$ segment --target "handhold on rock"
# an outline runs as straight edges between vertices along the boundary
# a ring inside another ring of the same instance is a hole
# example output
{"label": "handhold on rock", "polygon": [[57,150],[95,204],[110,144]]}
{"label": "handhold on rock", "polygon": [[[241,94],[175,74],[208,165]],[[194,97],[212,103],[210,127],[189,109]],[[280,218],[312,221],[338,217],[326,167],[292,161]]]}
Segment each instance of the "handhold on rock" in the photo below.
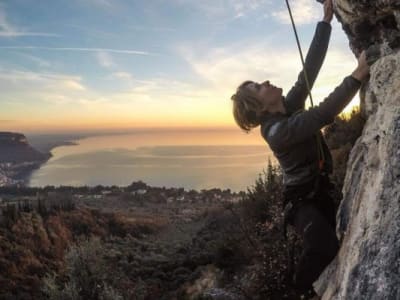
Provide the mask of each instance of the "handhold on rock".
{"label": "handhold on rock", "polygon": [[366,50],[366,56],[368,65],[370,65],[370,66],[378,60],[381,56],[381,54],[380,45],[374,45],[376,44],[372,45]]}

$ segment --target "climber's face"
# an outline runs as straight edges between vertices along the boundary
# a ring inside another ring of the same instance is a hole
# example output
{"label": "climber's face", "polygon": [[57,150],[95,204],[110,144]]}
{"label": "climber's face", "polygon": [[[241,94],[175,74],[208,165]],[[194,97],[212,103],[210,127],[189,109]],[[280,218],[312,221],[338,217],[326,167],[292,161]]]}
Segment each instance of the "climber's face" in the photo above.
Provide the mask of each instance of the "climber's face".
{"label": "climber's face", "polygon": [[251,82],[246,85],[246,88],[250,90],[256,97],[261,104],[262,111],[270,111],[270,109],[275,107],[281,103],[282,99],[282,89],[273,85],[268,81],[262,82],[264,83]]}

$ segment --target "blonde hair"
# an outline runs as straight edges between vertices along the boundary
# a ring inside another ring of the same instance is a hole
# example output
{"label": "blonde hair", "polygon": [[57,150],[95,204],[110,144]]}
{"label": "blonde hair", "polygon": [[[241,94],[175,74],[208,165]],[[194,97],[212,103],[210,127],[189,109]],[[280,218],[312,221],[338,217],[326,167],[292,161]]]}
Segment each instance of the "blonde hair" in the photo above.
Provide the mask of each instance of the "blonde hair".
{"label": "blonde hair", "polygon": [[236,93],[230,98],[233,102],[233,114],[235,121],[240,128],[244,131],[248,133],[252,129],[260,125],[259,117],[258,116],[258,112],[262,109],[260,101],[256,97],[255,93],[245,87],[253,81],[245,81],[238,87]]}

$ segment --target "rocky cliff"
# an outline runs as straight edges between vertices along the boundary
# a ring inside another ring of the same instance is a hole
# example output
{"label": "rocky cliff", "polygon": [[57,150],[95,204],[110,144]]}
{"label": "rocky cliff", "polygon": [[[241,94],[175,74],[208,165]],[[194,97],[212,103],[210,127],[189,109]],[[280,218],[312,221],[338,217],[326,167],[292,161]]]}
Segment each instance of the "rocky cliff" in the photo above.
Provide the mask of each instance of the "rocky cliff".
{"label": "rocky cliff", "polygon": [[18,133],[4,132],[0,132],[0,163],[11,162],[17,163],[35,161],[42,161],[48,159],[49,156],[42,153],[30,146],[26,138],[23,134]]}
{"label": "rocky cliff", "polygon": [[364,110],[368,118],[361,137],[357,141],[350,155],[343,192],[344,197],[337,215],[337,234],[342,243],[339,253],[314,285],[322,299],[400,299],[400,121],[400,0],[336,0],[334,6],[336,14],[350,40],[350,46],[356,56],[364,49],[368,49],[369,59],[372,64],[370,81],[364,86],[363,100]]}

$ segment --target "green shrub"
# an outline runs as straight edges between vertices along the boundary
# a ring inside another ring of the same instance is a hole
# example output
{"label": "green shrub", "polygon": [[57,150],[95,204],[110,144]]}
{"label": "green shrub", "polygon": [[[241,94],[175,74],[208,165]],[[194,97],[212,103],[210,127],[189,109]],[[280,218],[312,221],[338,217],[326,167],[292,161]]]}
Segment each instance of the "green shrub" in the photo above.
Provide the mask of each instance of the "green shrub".
{"label": "green shrub", "polygon": [[354,108],[348,117],[343,114],[336,117],[334,123],[326,127],[324,131],[324,136],[331,151],[333,160],[333,172],[332,177],[333,181],[341,191],[346,173],[347,163],[350,152],[356,141],[361,135],[366,121],[359,109],[360,108]]}
{"label": "green shrub", "polygon": [[271,222],[275,220],[277,216],[279,216],[282,209],[281,205],[282,193],[282,178],[280,168],[272,165],[271,161],[268,161],[267,171],[263,171],[256,180],[254,185],[248,189],[246,194],[240,203],[242,216],[247,222],[251,221],[255,223],[268,221]]}
{"label": "green shrub", "polygon": [[[71,247],[65,257],[66,263],[66,275],[67,280],[63,282],[52,275],[47,275],[44,281],[43,291],[50,300],[62,299],[63,300],[81,300],[102,299],[106,300],[111,299],[122,299],[122,296],[115,291],[112,286],[113,280],[112,273],[107,265],[104,257],[106,253],[104,246],[98,238],[91,238],[93,239],[83,241],[78,245]],[[58,279],[62,282],[57,282]]]}

